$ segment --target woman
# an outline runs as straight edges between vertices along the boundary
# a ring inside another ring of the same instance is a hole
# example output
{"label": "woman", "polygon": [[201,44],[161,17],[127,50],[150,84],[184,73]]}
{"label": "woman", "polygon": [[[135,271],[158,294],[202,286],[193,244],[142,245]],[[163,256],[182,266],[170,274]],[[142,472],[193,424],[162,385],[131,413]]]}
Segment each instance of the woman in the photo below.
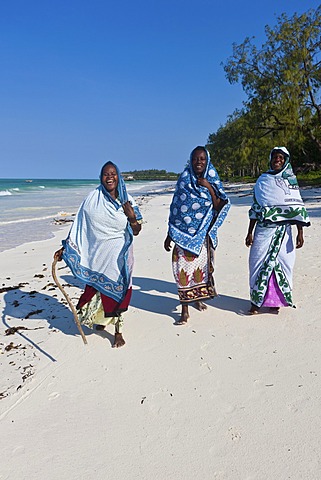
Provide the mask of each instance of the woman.
{"label": "woman", "polygon": [[108,161],[102,168],[100,176],[100,185],[88,195],[80,207],[67,239],[63,243],[63,247],[55,253],[55,258],[65,261],[75,276],[86,284],[85,289],[79,300],[77,307],[81,323],[93,329],[93,324],[97,325],[96,329],[101,330],[111,323],[115,325],[115,338],[113,346],[117,348],[123,346],[125,342],[121,331],[123,323],[122,315],[128,308],[132,291],[131,283],[133,264],[133,236],[138,235],[141,229],[141,221],[142,217],[132,197],[127,194],[125,183],[116,165]]}
{"label": "woman", "polygon": [[[278,313],[281,306],[293,306],[292,295],[292,276],[295,259],[295,249],[293,243],[291,225],[297,225],[296,248],[301,248],[304,242],[303,226],[310,226],[309,218],[300,195],[298,184],[290,163],[290,155],[286,147],[274,147],[270,154],[270,169],[259,177],[255,185],[253,204],[249,213],[250,218],[248,231],[245,241],[246,246],[251,247],[249,259],[251,305],[249,313],[253,315],[259,313],[261,307],[269,307],[273,313]],[[254,238],[252,232],[255,226]]]}
{"label": "woman", "polygon": [[165,251],[170,251],[172,240],[175,245],[173,250],[172,263],[174,277],[177,284],[179,297],[182,308],[180,319],[176,324],[181,325],[186,323],[189,317],[188,304],[194,302],[197,309],[201,311],[207,308],[202,300],[212,298],[217,295],[215,288],[213,276],[214,268],[214,251],[217,245],[217,231],[226,217],[230,204],[224,191],[217,172],[211,163],[209,154],[203,146],[197,146],[192,152],[188,164],[178,179],[170,210],[168,234],[164,242]]}

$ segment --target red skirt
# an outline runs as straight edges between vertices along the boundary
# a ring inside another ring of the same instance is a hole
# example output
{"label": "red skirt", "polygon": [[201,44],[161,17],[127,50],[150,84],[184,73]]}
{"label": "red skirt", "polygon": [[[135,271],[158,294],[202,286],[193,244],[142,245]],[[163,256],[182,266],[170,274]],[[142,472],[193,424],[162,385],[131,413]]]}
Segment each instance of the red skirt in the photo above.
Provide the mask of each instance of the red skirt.
{"label": "red skirt", "polygon": [[[120,303],[109,297],[101,293],[100,294],[105,316],[106,317],[113,317],[118,316],[123,312],[127,311],[131,297],[132,291],[132,286],[127,291],[125,297]],[[86,285],[85,289],[79,300],[76,308],[79,309],[81,308],[93,298],[97,291],[93,286]]]}

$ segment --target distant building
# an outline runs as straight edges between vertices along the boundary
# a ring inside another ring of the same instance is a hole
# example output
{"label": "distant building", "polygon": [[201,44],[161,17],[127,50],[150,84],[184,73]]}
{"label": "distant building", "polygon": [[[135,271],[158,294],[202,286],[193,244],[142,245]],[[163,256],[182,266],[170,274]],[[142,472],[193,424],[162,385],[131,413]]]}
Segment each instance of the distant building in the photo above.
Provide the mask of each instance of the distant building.
{"label": "distant building", "polygon": [[124,180],[127,181],[134,181],[135,179],[133,175],[123,174],[122,175]]}

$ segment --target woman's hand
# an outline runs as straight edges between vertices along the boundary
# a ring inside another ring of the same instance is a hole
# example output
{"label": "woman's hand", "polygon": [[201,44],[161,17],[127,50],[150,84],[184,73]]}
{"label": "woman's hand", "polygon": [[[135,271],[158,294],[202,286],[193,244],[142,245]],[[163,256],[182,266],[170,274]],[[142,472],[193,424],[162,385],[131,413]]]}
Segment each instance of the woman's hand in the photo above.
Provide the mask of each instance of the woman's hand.
{"label": "woman's hand", "polygon": [[122,205],[123,209],[123,210],[129,221],[131,223],[136,221],[136,218],[134,210],[130,202],[128,201]]}
{"label": "woman's hand", "polygon": [[62,260],[62,256],[64,249],[64,247],[62,247],[54,253],[54,258],[56,261],[60,261]]}
{"label": "woman's hand", "polygon": [[303,246],[304,242],[303,230],[302,226],[300,229],[298,226],[298,231],[296,239],[296,248],[301,248]]}
{"label": "woman's hand", "polygon": [[198,185],[202,186],[206,188],[210,189],[211,187],[210,183],[205,178],[201,177],[200,176],[197,180]]}
{"label": "woman's hand", "polygon": [[164,249],[169,252],[171,249],[171,242],[172,240],[168,234],[164,242]]}
{"label": "woman's hand", "polygon": [[132,229],[134,237],[135,236],[137,236],[141,230],[142,227],[140,223],[137,222],[136,216],[133,208],[130,202],[128,201],[122,205],[123,209],[124,212],[127,217]]}
{"label": "woman's hand", "polygon": [[211,196],[213,207],[218,213],[228,201],[229,200],[223,200],[217,196],[217,195],[213,187],[210,183],[209,181],[202,177],[199,177],[197,181],[198,185],[202,186],[208,189],[209,192]]}
{"label": "woman's hand", "polygon": [[131,227],[133,232],[133,235],[136,236],[140,233],[142,226],[141,224],[136,221],[134,223],[130,222]]}
{"label": "woman's hand", "polygon": [[248,247],[252,246],[253,242],[253,233],[252,233],[256,224],[257,220],[255,219],[250,219],[249,223],[247,237],[246,235],[245,241],[245,245]]}
{"label": "woman's hand", "polygon": [[253,244],[253,235],[252,233],[248,233],[245,239],[245,244],[248,248],[249,247]]}

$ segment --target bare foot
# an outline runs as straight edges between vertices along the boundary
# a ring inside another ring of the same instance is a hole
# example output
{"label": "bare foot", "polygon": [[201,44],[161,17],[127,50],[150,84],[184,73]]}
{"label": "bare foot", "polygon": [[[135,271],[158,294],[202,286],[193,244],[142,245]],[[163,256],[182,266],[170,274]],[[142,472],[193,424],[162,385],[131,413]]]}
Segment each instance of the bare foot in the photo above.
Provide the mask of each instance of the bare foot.
{"label": "bare foot", "polygon": [[175,325],[182,325],[186,324],[189,318],[189,314],[188,313],[184,313],[182,312],[181,316],[179,321],[175,322]]}
{"label": "bare foot", "polygon": [[255,306],[257,305],[251,304],[251,307],[248,313],[251,315],[254,315],[259,314],[259,309],[260,311],[259,307]]}
{"label": "bare foot", "polygon": [[207,305],[203,302],[201,301],[196,301],[194,304],[195,308],[200,311],[203,311],[207,309]]}
{"label": "bare foot", "polygon": [[119,348],[125,345],[126,342],[125,341],[121,333],[115,333],[115,336],[114,343],[112,347],[115,348]]}
{"label": "bare foot", "polygon": [[180,320],[175,323],[175,325],[182,325],[186,324],[189,318],[188,304],[182,304],[182,308]]}
{"label": "bare foot", "polygon": [[105,326],[103,325],[97,324],[96,326],[96,330],[101,331],[105,329]]}
{"label": "bare foot", "polygon": [[280,310],[280,307],[270,307],[270,312],[274,314],[278,314]]}

